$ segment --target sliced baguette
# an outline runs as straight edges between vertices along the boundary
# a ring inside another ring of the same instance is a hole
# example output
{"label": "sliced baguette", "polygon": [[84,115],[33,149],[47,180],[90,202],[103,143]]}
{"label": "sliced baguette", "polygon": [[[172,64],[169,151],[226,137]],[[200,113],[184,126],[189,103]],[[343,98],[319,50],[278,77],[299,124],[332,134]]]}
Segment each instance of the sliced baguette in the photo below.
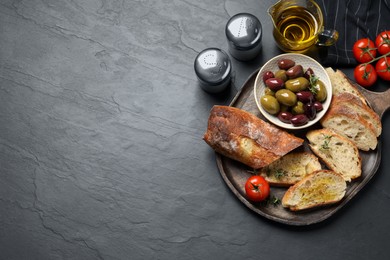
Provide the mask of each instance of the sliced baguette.
{"label": "sliced baguette", "polygon": [[351,84],[348,78],[342,71],[338,70],[334,71],[332,68],[328,67],[327,69],[326,67],[326,71],[329,76],[332,85],[333,95],[337,95],[341,93],[345,93],[346,92],[354,95],[360,99],[365,105],[366,103],[365,97],[360,93],[360,92],[357,88],[357,87]]}
{"label": "sliced baguette", "polygon": [[329,170],[318,170],[311,174],[310,174],[294,185],[287,190],[282,199],[282,206],[291,210],[296,211],[333,204],[339,202],[345,195],[347,185],[343,177],[339,174]]}
{"label": "sliced baguette", "polygon": [[344,92],[346,93],[341,93],[333,97],[332,102],[334,104],[342,105],[348,107],[348,108],[353,110],[371,125],[374,130],[377,137],[381,134],[382,130],[382,126],[381,121],[379,115],[372,110],[369,106],[365,104],[358,98],[354,95],[350,93]]}
{"label": "sliced baguette", "polygon": [[377,145],[377,138],[376,131],[372,125],[353,109],[349,108],[349,107],[342,104],[339,105],[332,102],[331,106],[325,115],[320,121],[321,125],[325,128],[331,129],[347,138],[356,144],[358,148],[364,151],[374,150]]}
{"label": "sliced baguette", "polygon": [[325,163],[328,168],[341,175],[345,181],[350,181],[361,176],[362,170],[361,160],[357,146],[348,139],[329,129],[322,129],[312,130],[307,133],[306,136],[310,143],[309,144],[310,149]]}
{"label": "sliced baguette", "polygon": [[272,186],[290,186],[296,183],[304,177],[309,174],[317,170],[321,170],[321,165],[318,158],[311,153],[307,152],[294,152],[286,155],[276,161],[265,167],[260,170],[259,174],[263,176]]}

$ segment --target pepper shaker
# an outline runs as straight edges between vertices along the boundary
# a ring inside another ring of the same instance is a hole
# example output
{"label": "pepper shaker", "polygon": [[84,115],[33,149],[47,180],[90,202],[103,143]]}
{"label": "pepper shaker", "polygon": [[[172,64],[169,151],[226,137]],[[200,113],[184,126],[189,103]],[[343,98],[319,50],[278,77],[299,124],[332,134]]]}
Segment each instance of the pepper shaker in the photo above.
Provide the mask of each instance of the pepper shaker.
{"label": "pepper shaker", "polygon": [[225,28],[225,32],[227,39],[229,48],[229,52],[232,56],[238,60],[243,61],[247,61],[255,58],[259,53],[261,49],[262,45],[262,26],[260,22],[254,15],[247,13],[239,13],[230,18]]}
{"label": "pepper shaker", "polygon": [[195,60],[194,65],[195,72],[200,83],[200,87],[205,91],[211,93],[218,93],[222,91],[227,87],[230,82],[231,78],[231,62],[229,57],[227,53],[220,49],[216,48],[207,48],[198,54]]}

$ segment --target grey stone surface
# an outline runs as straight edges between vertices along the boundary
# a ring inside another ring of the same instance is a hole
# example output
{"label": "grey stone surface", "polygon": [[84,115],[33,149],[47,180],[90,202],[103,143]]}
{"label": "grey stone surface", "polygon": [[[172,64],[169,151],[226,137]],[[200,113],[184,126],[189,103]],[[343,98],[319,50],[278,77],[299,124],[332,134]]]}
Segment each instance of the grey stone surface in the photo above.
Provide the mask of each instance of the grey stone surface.
{"label": "grey stone surface", "polygon": [[[333,218],[319,225],[297,228],[274,223],[252,213],[234,197],[219,175],[213,151],[202,141],[210,108],[216,104],[228,104],[250,74],[270,58],[279,53],[273,42],[271,31],[272,24],[265,11],[273,1],[237,1],[137,0],[127,1],[89,0],[85,1],[25,0],[3,0],[0,4],[0,259],[288,259],[376,259],[389,259],[390,219],[389,164],[390,122],[388,115],[383,118],[383,161],[377,174],[358,196]],[[202,50],[210,46],[228,50],[223,28],[230,17],[238,12],[250,12],[259,18],[263,26],[263,49],[259,58],[246,63],[233,60],[233,81],[230,90],[221,95],[210,95],[200,89],[193,70],[194,57]]]}

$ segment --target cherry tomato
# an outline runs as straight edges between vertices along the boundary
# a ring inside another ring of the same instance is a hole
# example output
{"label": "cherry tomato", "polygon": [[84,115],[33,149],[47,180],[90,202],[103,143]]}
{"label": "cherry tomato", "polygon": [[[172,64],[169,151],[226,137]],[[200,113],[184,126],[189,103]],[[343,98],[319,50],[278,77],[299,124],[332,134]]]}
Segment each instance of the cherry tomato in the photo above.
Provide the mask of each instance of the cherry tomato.
{"label": "cherry tomato", "polygon": [[375,43],[378,49],[378,52],[383,55],[389,53],[390,51],[390,31],[382,31],[376,38]]}
{"label": "cherry tomato", "polygon": [[364,87],[368,87],[373,85],[376,82],[377,78],[377,73],[373,65],[369,64],[361,64],[357,66],[354,71],[354,76],[357,83]]}
{"label": "cherry tomato", "polygon": [[270,188],[269,183],[261,176],[255,175],[248,178],[248,179],[245,184],[245,189],[248,199],[255,202],[259,202],[264,200],[268,197],[270,192]]}
{"label": "cherry tomato", "polygon": [[353,46],[352,51],[353,49],[353,54],[356,60],[360,63],[365,63],[370,61],[374,59],[376,55],[376,50],[374,42],[372,41],[368,38],[364,38],[357,40]]}
{"label": "cherry tomato", "polygon": [[384,57],[380,59],[379,59],[377,63],[375,68],[378,76],[387,81],[390,81],[390,57]]}

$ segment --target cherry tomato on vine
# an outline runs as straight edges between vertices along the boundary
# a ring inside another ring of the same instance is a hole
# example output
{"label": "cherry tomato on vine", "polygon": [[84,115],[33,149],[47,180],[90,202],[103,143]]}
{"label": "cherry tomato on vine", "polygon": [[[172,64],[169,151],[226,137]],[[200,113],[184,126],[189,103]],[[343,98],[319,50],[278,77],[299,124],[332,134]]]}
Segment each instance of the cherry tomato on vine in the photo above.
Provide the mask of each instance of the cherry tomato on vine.
{"label": "cherry tomato on vine", "polygon": [[377,61],[376,66],[375,68],[378,76],[383,79],[387,81],[390,81],[390,57],[385,57],[381,58]]}
{"label": "cherry tomato on vine", "polygon": [[265,200],[269,195],[270,191],[270,188],[269,183],[261,176],[255,175],[248,178],[248,179],[245,184],[245,189],[247,196],[251,201],[258,202]]}
{"label": "cherry tomato on vine", "polygon": [[377,78],[377,73],[373,65],[369,64],[361,64],[357,66],[354,71],[354,76],[357,83],[364,87],[369,87],[373,85],[376,82]]}
{"label": "cherry tomato on vine", "polygon": [[360,63],[364,63],[368,62],[372,60],[376,57],[376,53],[377,53],[375,45],[373,41],[368,38],[364,38],[357,40],[354,44],[352,49],[355,59]]}
{"label": "cherry tomato on vine", "polygon": [[379,33],[377,37],[376,38],[375,43],[378,49],[378,52],[382,55],[386,54],[390,52],[390,31],[382,31],[384,32]]}

